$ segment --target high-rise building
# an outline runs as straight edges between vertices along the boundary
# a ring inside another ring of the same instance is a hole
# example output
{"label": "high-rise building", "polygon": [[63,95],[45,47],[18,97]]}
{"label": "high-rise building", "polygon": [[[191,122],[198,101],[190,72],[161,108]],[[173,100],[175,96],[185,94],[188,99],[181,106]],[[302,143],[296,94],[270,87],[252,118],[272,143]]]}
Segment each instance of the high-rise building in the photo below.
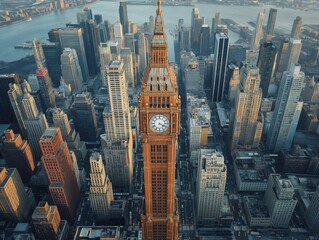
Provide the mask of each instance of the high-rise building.
{"label": "high-rise building", "polygon": [[50,183],[49,188],[50,194],[52,199],[54,203],[58,208],[62,218],[72,222],[77,210],[78,204],[80,200],[80,195],[79,188],[77,183],[72,161],[69,150],[67,144],[63,141],[61,132],[59,128],[48,128],[44,133],[41,138],[39,142],[41,149],[43,154],[41,158]]}
{"label": "high-rise building", "polygon": [[303,86],[303,82],[305,77],[304,73],[299,70],[301,69],[300,65],[291,65],[290,70],[284,72],[281,80],[278,92],[278,96],[276,102],[274,112],[271,123],[267,138],[267,143],[268,147],[271,151],[278,152],[282,149],[290,149],[294,137],[301,112],[303,104],[304,103],[299,101],[299,100]]}
{"label": "high-rise building", "polygon": [[275,78],[276,81],[279,81],[281,78],[284,71],[286,71],[286,69],[284,69],[285,65],[286,56],[289,44],[289,40],[286,38],[282,38],[280,46],[278,52],[276,60]]}
{"label": "high-rise building", "polygon": [[80,94],[77,94],[71,108],[72,113],[75,126],[75,129],[79,132],[81,140],[84,141],[89,141],[93,142],[96,141],[97,133],[97,121],[93,101],[90,94],[88,92]]}
{"label": "high-rise building", "polygon": [[209,26],[204,24],[204,26],[203,24],[200,30],[199,43],[199,45],[200,55],[207,56],[210,54],[210,30]]}
{"label": "high-rise building", "polygon": [[120,3],[119,9],[120,21],[123,27],[123,34],[125,34],[129,32],[128,30],[129,28],[127,9],[127,5],[126,2],[120,2]]}
{"label": "high-rise building", "polygon": [[267,97],[268,95],[268,90],[269,86],[274,74],[276,55],[277,57],[277,49],[275,45],[274,45],[272,41],[262,41],[260,44],[259,57],[258,55],[257,65],[259,69],[260,79],[260,86],[262,90],[263,96],[263,97]]}
{"label": "high-rise building", "polygon": [[178,89],[177,82],[173,67],[169,65],[168,60],[167,39],[164,30],[164,25],[161,7],[159,0],[156,14],[154,34],[151,44],[150,66],[145,69],[142,81],[142,90],[139,99],[139,122],[140,132],[143,144],[144,167],[145,210],[141,218],[143,239],[148,240],[160,240],[165,239],[178,240],[178,208],[175,193],[175,170],[177,142],[180,127],[179,123],[180,119],[180,100],[178,94]]}
{"label": "high-rise building", "polygon": [[221,24],[221,21],[220,14],[218,11],[216,14],[215,12],[215,16],[212,20],[212,24],[211,35],[210,37],[211,43],[210,42],[213,51],[214,51],[215,41],[215,34],[217,30],[217,26]]}
{"label": "high-rise building", "polygon": [[214,149],[201,149],[199,154],[197,176],[196,196],[197,222],[202,225],[207,225],[214,224],[218,219],[221,215],[221,211],[223,207],[223,203],[225,187],[226,183],[227,171],[226,165],[224,163],[224,158],[222,154]]}
{"label": "high-rise building", "polygon": [[26,190],[23,184],[17,169],[13,168],[0,168],[0,219],[7,220],[17,222],[28,222],[33,210],[35,206],[35,200],[33,194],[30,189]]}
{"label": "high-rise building", "polygon": [[0,74],[0,112],[6,114],[0,114],[0,124],[7,124],[16,121],[15,112],[14,114],[13,108],[10,102],[10,99],[8,95],[9,88],[9,84],[18,84],[20,80],[18,74]]}
{"label": "high-rise building", "polygon": [[37,239],[42,240],[58,240],[59,238],[59,228],[61,220],[59,212],[57,206],[53,205],[49,205],[48,202],[44,201],[40,201],[34,211],[32,217],[32,222],[36,233]]}
{"label": "high-rise building", "polygon": [[284,64],[284,71],[289,71],[289,68],[290,70],[292,64],[297,64],[298,62],[301,50],[302,44],[300,37],[300,35],[302,24],[302,18],[298,16],[294,21],[294,22],[290,37],[288,47]]}
{"label": "high-rise building", "polygon": [[59,43],[60,43],[59,32],[60,28],[53,28],[55,29],[51,29],[48,33],[48,37],[50,42]]}
{"label": "high-rise building", "polygon": [[62,53],[61,46],[59,42],[48,42],[44,44],[42,44],[43,54],[44,52],[46,66],[48,70],[50,77],[51,78],[53,87],[57,88],[59,86],[61,77],[62,75],[61,68],[61,64],[60,57]]}
{"label": "high-rise building", "polygon": [[199,18],[199,9],[197,8],[193,8],[191,18],[191,42],[192,48],[194,48],[193,46],[195,38],[194,36],[195,20],[195,19]]}
{"label": "high-rise building", "polygon": [[46,61],[43,50],[41,42],[34,38],[32,41],[32,47],[34,55],[35,61],[38,69],[39,68],[46,67]]}
{"label": "high-rise building", "polygon": [[111,50],[109,44],[105,43],[100,43],[99,47],[100,59],[100,70],[102,82],[102,85],[103,87],[107,87],[108,84],[106,80],[106,69],[110,62],[112,58]]}
{"label": "high-rise building", "polygon": [[271,223],[272,227],[283,228],[288,228],[290,220],[298,200],[294,198],[294,187],[289,179],[284,179],[280,178],[280,175],[276,174],[270,174],[268,179],[268,183],[266,191],[264,196],[264,200],[268,209],[271,219]]}
{"label": "high-rise building", "polygon": [[[127,87],[127,83],[125,77],[125,72],[122,61],[111,61],[109,65],[106,69],[106,75],[110,100],[110,106],[105,107],[103,114],[103,118],[105,131],[105,135],[101,135],[102,145],[106,160],[106,168],[113,185],[115,189],[121,189],[124,191],[130,191],[131,185],[133,168],[132,149],[132,136],[130,112]],[[122,156],[120,161],[114,156]]]}
{"label": "high-rise building", "polygon": [[318,227],[319,223],[319,189],[318,185],[316,191],[313,195],[311,199],[311,201],[305,213],[306,217],[306,222],[311,232],[317,232],[319,231]]}
{"label": "high-rise building", "polygon": [[250,65],[246,63],[240,70],[240,89],[239,93],[237,97],[235,115],[231,126],[232,130],[231,148],[234,149],[241,147],[252,147],[257,148],[259,144],[261,138],[263,126],[263,121],[262,117],[259,113],[262,97],[262,93],[260,87],[260,77],[258,68],[254,65]]}
{"label": "high-rise building", "polygon": [[61,65],[62,75],[64,80],[66,84],[70,84],[72,92],[81,92],[83,82],[83,78],[76,51],[74,49],[66,48],[65,48],[62,55],[61,56]]}
{"label": "high-rise building", "polygon": [[223,101],[225,84],[226,71],[227,67],[228,54],[229,46],[229,39],[227,35],[223,33],[216,33],[215,36],[215,42],[214,61],[214,65],[212,71],[212,101],[215,102],[219,102]]}
{"label": "high-rise building", "polygon": [[29,142],[35,161],[39,161],[41,156],[41,151],[38,142],[41,136],[48,127],[45,115],[39,112],[35,101],[28,91],[27,87],[27,82],[22,83],[24,86],[17,84],[9,84],[10,89],[8,92],[9,97],[17,119],[22,133],[25,135]]}
{"label": "high-rise building", "polygon": [[121,60],[123,64],[123,67],[125,71],[125,77],[127,85],[129,88],[134,89],[135,83],[134,74],[133,55],[130,48],[126,47],[120,49],[120,54]]}
{"label": "high-rise building", "polygon": [[90,189],[90,202],[93,213],[96,221],[104,221],[110,219],[110,213],[109,208],[110,210],[111,201],[114,200],[113,193],[112,184],[105,172],[104,165],[102,161],[102,156],[97,152],[93,152],[90,158],[90,178],[91,182]]}
{"label": "high-rise building", "polygon": [[4,131],[4,138],[0,148],[1,152],[3,156],[6,161],[7,166],[10,168],[16,168],[20,175],[23,182],[28,182],[32,175],[35,169],[35,166],[33,157],[28,141],[22,139],[20,134],[14,134],[13,129],[9,129]]}
{"label": "high-rise building", "polygon": [[271,8],[269,12],[268,20],[266,28],[264,34],[264,40],[267,41],[271,41],[274,32],[276,19],[277,15],[277,9]]}
{"label": "high-rise building", "polygon": [[42,106],[43,111],[45,112],[48,108],[52,108],[56,106],[55,100],[55,96],[53,91],[51,79],[48,73],[48,72],[47,68],[43,67],[37,69],[36,74],[38,81],[39,85],[40,95]]}
{"label": "high-rise building", "polygon": [[144,33],[141,33],[139,37],[138,44],[138,53],[140,62],[139,65],[140,76],[142,76],[147,65],[147,40],[144,35]]}
{"label": "high-rise building", "polygon": [[83,30],[80,28],[76,28],[69,26],[69,27],[62,29],[58,30],[61,47],[62,49],[67,48],[71,48],[76,50],[78,57],[79,63],[81,67],[82,74],[84,82],[88,82],[89,74],[88,69],[87,60],[83,38]]}
{"label": "high-rise building", "polygon": [[60,128],[62,135],[63,139],[67,142],[69,150],[74,152],[76,158],[79,163],[84,164],[84,160],[86,156],[87,152],[86,146],[84,142],[82,141],[81,140],[79,135],[70,125],[70,123],[67,114],[62,110],[58,108],[55,108],[52,114],[53,123],[56,128]]}
{"label": "high-rise building", "polygon": [[256,26],[253,35],[251,43],[251,47],[250,49],[254,51],[258,51],[259,50],[260,42],[263,37],[263,26],[264,22],[265,14],[264,12],[260,12],[258,15],[256,23]]}
{"label": "high-rise building", "polygon": [[122,47],[124,46],[124,37],[122,24],[118,21],[117,20],[114,24],[114,41],[118,42],[119,46]]}

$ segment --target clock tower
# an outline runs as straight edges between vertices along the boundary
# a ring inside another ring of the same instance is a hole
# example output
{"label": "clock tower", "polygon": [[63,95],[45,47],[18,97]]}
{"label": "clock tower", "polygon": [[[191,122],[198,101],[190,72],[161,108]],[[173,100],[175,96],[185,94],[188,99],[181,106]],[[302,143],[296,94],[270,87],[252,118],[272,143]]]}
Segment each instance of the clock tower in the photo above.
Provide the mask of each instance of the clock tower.
{"label": "clock tower", "polygon": [[180,111],[180,101],[174,68],[168,64],[167,40],[164,31],[164,24],[160,0],[158,0],[158,6],[156,14],[154,34],[151,43],[151,52],[150,65],[145,69],[142,81],[141,92],[139,99],[139,116],[140,132],[143,144],[144,166],[144,183],[145,195],[144,212],[141,217],[143,237],[143,240],[178,240],[178,207],[177,200],[175,196],[175,178],[177,143],[179,133]]}

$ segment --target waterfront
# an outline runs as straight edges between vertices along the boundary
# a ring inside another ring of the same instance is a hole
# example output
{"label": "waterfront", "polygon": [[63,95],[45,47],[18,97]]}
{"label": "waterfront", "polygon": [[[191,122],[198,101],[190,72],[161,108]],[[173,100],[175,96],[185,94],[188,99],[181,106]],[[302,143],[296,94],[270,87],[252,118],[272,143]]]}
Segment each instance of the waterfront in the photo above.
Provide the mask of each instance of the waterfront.
{"label": "waterfront", "polygon": [[[14,46],[32,40],[34,37],[44,42],[47,38],[47,33],[51,28],[64,27],[67,22],[76,22],[76,13],[82,10],[83,6],[80,7],[52,12],[47,14],[32,18],[32,21],[26,22],[22,22],[5,27],[0,29],[0,60],[5,61],[12,61],[20,59],[28,54],[32,54],[32,50],[14,49]],[[210,4],[195,4],[195,7],[199,8],[200,15],[205,17],[205,22],[211,26],[211,20],[216,12],[220,12],[222,18],[231,18],[240,25],[249,26],[248,21],[255,21],[258,13],[265,8],[267,16],[271,6],[265,6],[261,7],[255,6],[230,6]],[[180,6],[176,7],[166,6],[162,7],[165,18],[165,29],[169,43],[169,55],[170,61],[174,61],[173,38],[168,31],[173,29],[177,23],[179,18],[184,18],[184,22],[186,26],[190,25],[191,12],[193,7],[189,6]],[[304,24],[318,24],[318,12],[314,11],[304,11],[285,8],[278,8],[278,12],[276,28],[285,32],[289,32],[292,26],[294,18],[301,15]],[[100,1],[89,5],[92,10],[93,14],[102,14],[104,20],[108,20],[112,23],[119,19],[118,14],[119,2]],[[148,13],[155,15],[156,6],[140,5],[128,5],[128,13],[129,19],[136,23],[141,24],[148,21],[149,17]],[[231,32],[229,34],[231,43],[238,41],[238,34]]]}

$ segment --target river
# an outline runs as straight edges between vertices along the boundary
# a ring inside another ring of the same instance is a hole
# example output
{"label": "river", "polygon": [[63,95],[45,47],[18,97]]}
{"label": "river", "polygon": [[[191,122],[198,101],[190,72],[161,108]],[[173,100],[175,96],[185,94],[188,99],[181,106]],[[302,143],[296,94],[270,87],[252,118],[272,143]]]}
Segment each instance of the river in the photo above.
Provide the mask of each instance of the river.
{"label": "river", "polygon": [[[81,7],[52,12],[41,16],[33,17],[32,21],[17,23],[6,27],[0,28],[0,60],[7,62],[17,60],[29,54],[32,54],[32,50],[14,49],[14,46],[33,39],[34,37],[44,42],[47,38],[47,33],[50,29],[58,27],[64,27],[67,22],[76,22],[76,13],[82,10],[83,6]],[[265,6],[261,7],[255,6],[229,6],[210,4],[196,4],[195,7],[199,8],[200,15],[205,17],[205,22],[210,25],[212,18],[216,12],[220,12],[222,18],[230,18],[241,25],[248,26],[248,21],[255,21],[257,16],[258,12],[265,10],[267,15],[271,6]],[[170,61],[174,61],[173,41],[173,37],[169,34],[169,30],[174,28],[177,23],[179,18],[184,18],[184,22],[186,26],[190,26],[191,12],[193,7],[189,6],[181,6],[177,7],[167,6],[162,6],[165,22],[165,30],[167,34],[169,45],[169,57]],[[296,16],[302,16],[304,24],[318,24],[319,18],[316,11],[308,11],[296,10],[285,8],[278,8],[278,12],[276,24],[276,28],[288,33],[292,27],[293,21]],[[113,23],[119,19],[119,3],[111,1],[99,1],[88,5],[92,10],[93,14],[102,14],[104,20],[108,20]],[[155,15],[156,6],[150,5],[127,5],[129,19],[136,23],[141,24],[148,21],[150,15]],[[231,44],[238,40],[238,34],[231,32],[229,34]]]}

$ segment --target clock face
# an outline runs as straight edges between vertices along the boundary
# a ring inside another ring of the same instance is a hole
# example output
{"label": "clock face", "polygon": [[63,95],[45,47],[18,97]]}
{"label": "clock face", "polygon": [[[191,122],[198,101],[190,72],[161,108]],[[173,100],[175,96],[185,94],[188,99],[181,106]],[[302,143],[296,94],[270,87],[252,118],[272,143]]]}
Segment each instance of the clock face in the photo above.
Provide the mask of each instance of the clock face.
{"label": "clock face", "polygon": [[150,120],[150,126],[153,131],[156,132],[160,133],[163,132],[167,130],[169,126],[169,121],[167,117],[163,115],[161,115],[157,114],[159,115],[154,115]]}

